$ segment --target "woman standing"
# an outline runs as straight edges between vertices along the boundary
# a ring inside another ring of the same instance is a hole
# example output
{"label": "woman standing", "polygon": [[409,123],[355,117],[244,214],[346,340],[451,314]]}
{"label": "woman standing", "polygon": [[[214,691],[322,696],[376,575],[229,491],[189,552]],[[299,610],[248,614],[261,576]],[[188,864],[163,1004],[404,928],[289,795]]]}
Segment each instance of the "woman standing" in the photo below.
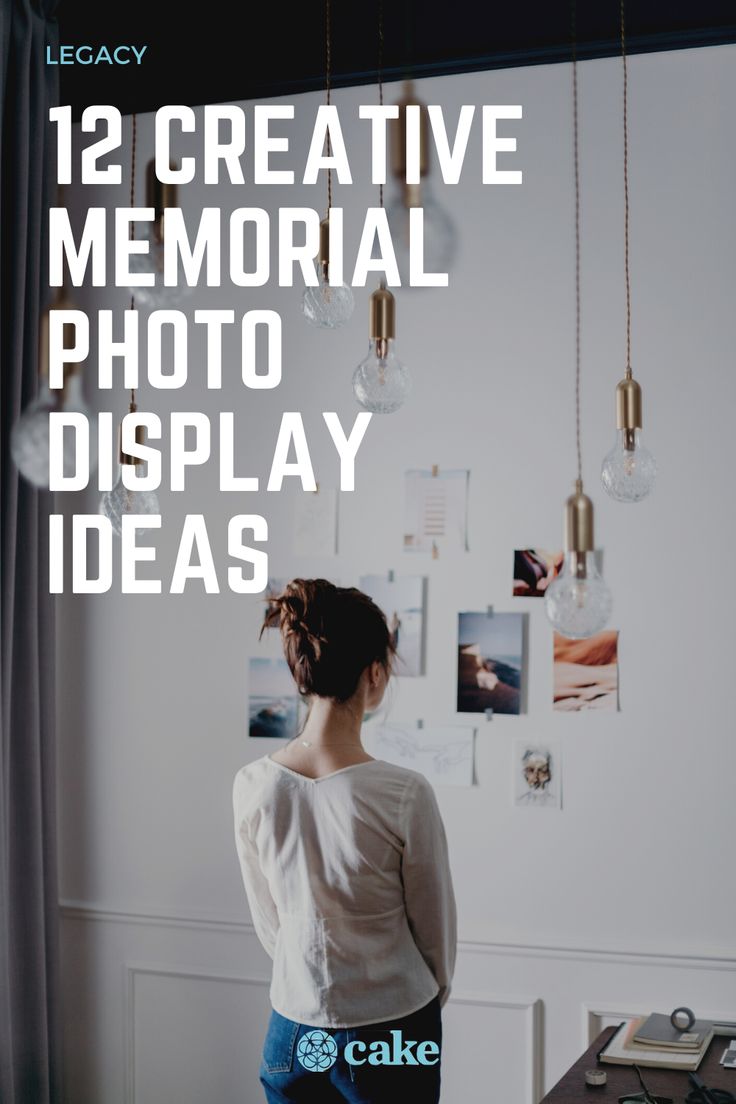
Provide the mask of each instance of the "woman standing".
{"label": "woman standing", "polygon": [[[300,693],[309,696],[310,710],[303,732],[281,750],[252,761],[236,773],[233,789],[236,847],[256,934],[274,962],[270,993],[272,1008],[259,1075],[269,1104],[297,1101],[372,1104],[389,1091],[402,1091],[417,1104],[438,1104],[440,1083],[441,1010],[449,994],[456,958],[456,911],[445,832],[433,789],[421,773],[368,756],[360,740],[364,714],[379,707],[391,673],[394,651],[385,616],[366,594],[321,580],[294,579],[270,604],[263,625],[280,627],[285,655]],[[401,1056],[401,1046],[413,1041],[411,1064],[375,1064],[376,1057]],[[423,1061],[417,1060],[417,1044],[424,1042]]]}

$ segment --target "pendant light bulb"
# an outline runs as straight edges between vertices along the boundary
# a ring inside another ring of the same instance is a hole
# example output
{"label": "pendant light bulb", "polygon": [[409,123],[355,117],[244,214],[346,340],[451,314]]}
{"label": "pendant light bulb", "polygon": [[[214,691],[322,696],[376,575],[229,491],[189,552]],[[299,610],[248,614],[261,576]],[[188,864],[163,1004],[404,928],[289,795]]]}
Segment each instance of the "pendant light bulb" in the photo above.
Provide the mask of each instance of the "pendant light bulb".
{"label": "pendant light bulb", "polygon": [[393,295],[385,286],[380,286],[370,297],[370,335],[368,355],[358,366],[353,375],[353,388],[357,401],[364,409],[373,413],[392,413],[402,406],[411,391],[411,378],[406,368],[394,353],[395,315],[395,300]]}
{"label": "pendant light bulb", "polygon": [[595,561],[593,533],[593,503],[582,491],[582,481],[577,480],[575,493],[567,499],[565,510],[565,555],[561,572],[550,584],[545,592],[545,607],[548,618],[557,632],[566,637],[574,639],[584,639],[602,630],[608,622],[612,606],[610,590],[598,571]]}
{"label": "pendant light bulb", "polygon": [[601,479],[605,490],[616,502],[639,502],[650,493],[656,477],[657,468],[654,456],[641,442],[642,408],[641,386],[628,374],[616,387],[617,425],[616,437],[613,447],[603,460],[601,471]]}
{"label": "pendant light bulb", "polygon": [[[55,412],[73,412],[83,414],[89,422],[89,454],[90,472],[95,471],[97,452],[97,440],[96,425],[85,402],[82,389],[81,364],[66,365],[63,388],[53,389],[49,388],[49,310],[73,309],[73,304],[62,288],[53,303],[41,316],[39,335],[39,388],[36,396],[26,407],[12,427],[10,439],[11,456],[21,475],[39,489],[50,489],[50,413]],[[64,475],[74,475],[76,459],[75,435],[67,429],[63,436],[62,470]]]}
{"label": "pendant light bulb", "polygon": [[624,231],[624,267],[626,302],[626,367],[624,379],[619,382],[616,389],[617,431],[613,447],[603,460],[601,470],[601,480],[608,495],[618,502],[638,502],[650,494],[656,475],[656,463],[654,457],[641,443],[642,409],[642,393],[640,385],[633,377],[631,366],[631,294],[629,228],[629,193],[628,88],[624,0],[621,0],[620,19],[621,51],[623,83],[623,139]]}
{"label": "pendant light bulb", "polygon": [[580,384],[581,380],[581,328],[580,195],[577,56],[575,12],[573,7],[572,66],[573,153],[574,180],[575,288],[575,407],[577,474],[574,493],[567,499],[565,506],[565,552],[561,572],[547,587],[544,600],[547,617],[557,632],[570,639],[585,639],[604,629],[610,615],[612,604],[610,591],[598,571],[594,551],[594,512],[592,500],[583,492],[582,469]]}
{"label": "pendant light bulb", "polygon": [[[147,473],[147,462],[140,458],[124,453],[122,449],[122,422],[118,429],[118,455],[119,459],[117,480],[112,489],[102,495],[98,512],[108,518],[116,535],[120,536],[122,532],[122,516],[130,514],[142,514],[151,515],[160,513],[159,501],[155,492],[151,490],[137,490],[126,487],[123,481],[124,468],[134,466],[140,469],[140,477]],[[137,443],[145,443],[145,427],[139,424],[135,429],[135,438]],[[133,413],[136,409],[135,403],[131,403],[130,409]],[[136,527],[136,532],[144,532],[143,527]]]}
{"label": "pendant light bulb", "polygon": [[[454,258],[456,243],[456,234],[452,218],[433,195],[429,178],[429,126],[427,106],[414,95],[413,81],[405,81],[402,99],[398,101],[399,116],[390,123],[391,139],[391,167],[394,180],[392,198],[387,208],[387,217],[402,285],[410,287],[410,210],[420,206],[424,212],[424,269],[428,272],[448,272]],[[419,108],[419,167],[420,183],[406,184],[407,107]]]}
{"label": "pendant light bulb", "polygon": [[[154,220],[146,224],[140,240],[148,242],[148,252],[131,254],[129,262],[130,271],[139,274],[154,274],[153,286],[130,288],[135,297],[136,305],[142,305],[151,309],[162,308],[172,305],[191,293],[192,288],[186,283],[169,286],[164,285],[164,210],[178,206],[178,188],[176,184],[164,184],[155,176],[155,160],[148,162],[146,178],[146,205],[154,209]],[[171,168],[179,168],[173,162]]]}
{"label": "pendant light bulb", "polygon": [[354,308],[354,298],[351,288],[344,284],[331,286],[329,282],[329,216],[320,222],[320,245],[317,263],[319,282],[317,286],[306,287],[303,295],[302,304],[303,313],[308,322],[319,328],[335,329],[345,324],[351,318]]}

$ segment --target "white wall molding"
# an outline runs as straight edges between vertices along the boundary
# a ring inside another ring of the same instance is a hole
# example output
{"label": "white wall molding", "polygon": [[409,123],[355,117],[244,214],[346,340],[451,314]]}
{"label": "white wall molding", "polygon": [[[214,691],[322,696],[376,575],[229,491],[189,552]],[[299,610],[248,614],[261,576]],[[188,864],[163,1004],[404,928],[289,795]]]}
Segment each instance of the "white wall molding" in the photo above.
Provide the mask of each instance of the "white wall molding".
{"label": "white wall molding", "polygon": [[[460,939],[457,948],[464,953],[530,957],[616,964],[639,965],[646,967],[677,968],[736,972],[736,955],[674,952],[659,953],[644,949],[597,948],[584,946],[469,940]],[[63,918],[95,922],[154,925],[176,928],[240,933],[255,936],[255,929],[251,923],[214,915],[187,913],[176,914],[153,910],[135,910],[120,906],[114,907],[78,900],[60,900],[59,907]]]}
{"label": "white wall molding", "polygon": [[516,955],[528,958],[565,959],[583,962],[634,965],[649,967],[676,968],[721,971],[725,970],[736,971],[736,955],[721,954],[713,955],[683,952],[659,953],[648,949],[598,948],[583,946],[502,942],[465,941],[459,941],[459,946],[466,952],[485,954]]}
{"label": "white wall molding", "polygon": [[136,1093],[135,1016],[135,986],[136,978],[142,975],[191,979],[259,986],[269,988],[270,980],[259,977],[233,974],[229,972],[205,970],[175,968],[165,964],[125,962],[124,967],[124,985],[125,999],[124,1032],[125,1075],[124,1096],[125,1104],[135,1104]]}
{"label": "white wall molding", "polygon": [[[500,1028],[503,1038],[512,1041],[514,1060],[508,1071],[510,1098],[521,1104],[535,1104],[608,1023],[618,1023],[654,1009],[666,1011],[686,993],[699,1015],[723,1020],[734,1019],[734,1008],[729,1008],[735,965],[730,959],[719,976],[710,961],[705,970],[699,958],[681,959],[674,974],[659,968],[667,961],[649,956],[599,955],[590,966],[584,960],[587,951],[515,945],[460,943],[457,982],[449,1000],[447,1026],[455,1041],[447,1061],[453,1090],[475,1066],[463,1047],[467,1024],[480,1035]],[[93,1039],[110,1077],[115,1078],[114,1104],[137,1104],[154,1085],[148,1078],[161,1073],[148,1046],[147,1026],[151,1024],[150,985],[164,1007],[176,1008],[176,990],[172,997],[168,983],[188,985],[204,982],[248,987],[222,996],[223,1007],[242,1004],[255,1023],[266,1007],[271,974],[250,923],[218,920],[214,918],[88,905],[78,901],[63,906],[62,929],[71,1001],[94,986],[95,1006],[113,1010],[101,1035],[93,1007],[69,1037],[75,1063],[82,1061],[87,1039]],[[248,1104],[260,1100],[256,1083],[249,1085]],[[221,999],[204,990],[201,999],[218,1007]],[[80,1099],[80,1104],[94,1104],[94,1096]],[[87,956],[79,960],[79,948],[88,948]]]}
{"label": "white wall molding", "polygon": [[473,1005],[524,1012],[525,1042],[528,1059],[525,1063],[525,1104],[537,1104],[543,1094],[543,1068],[544,1060],[542,1030],[544,1005],[540,998],[517,996],[503,997],[487,995],[481,992],[453,991],[448,999],[447,1005]]}
{"label": "white wall molding", "polygon": [[592,1002],[584,1001],[582,1005],[582,1031],[581,1040],[583,1049],[587,1049],[593,1041],[607,1025],[607,1021],[612,1020],[619,1021],[630,1021],[643,1013],[639,1011],[632,1011],[630,1007],[601,1002]]}
{"label": "white wall molding", "polygon": [[235,931],[255,934],[255,930],[251,922],[234,920],[213,915],[190,913],[175,913],[146,909],[133,909],[122,906],[110,906],[78,900],[62,899],[59,903],[60,914],[65,918],[96,922],[105,922],[131,924],[156,925],[174,928],[222,931]]}
{"label": "white wall molding", "polygon": [[[124,965],[124,986],[125,1000],[124,1033],[125,1075],[124,1098],[126,1104],[136,1104],[136,1058],[135,1047],[136,979],[144,975],[165,978],[203,980],[268,988],[269,980],[260,977],[236,974],[229,972],[176,967],[163,963],[148,963],[127,961]],[[536,1104],[543,1094],[543,1064],[542,1031],[543,1001],[537,997],[515,996],[501,996],[475,991],[460,991],[449,996],[448,1005],[468,1005],[523,1013],[525,1046],[527,1058],[524,1064],[525,1073],[524,1104]]]}

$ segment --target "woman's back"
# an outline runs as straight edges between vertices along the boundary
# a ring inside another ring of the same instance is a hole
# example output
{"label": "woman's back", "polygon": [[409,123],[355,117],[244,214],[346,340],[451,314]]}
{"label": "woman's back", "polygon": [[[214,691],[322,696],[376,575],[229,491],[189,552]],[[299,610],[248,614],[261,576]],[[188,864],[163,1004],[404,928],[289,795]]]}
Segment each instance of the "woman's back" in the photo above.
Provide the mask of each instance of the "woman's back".
{"label": "woman's back", "polygon": [[289,1019],[324,1026],[357,1026],[407,1014],[425,1005],[437,992],[444,1003],[455,963],[456,917],[444,829],[432,786],[420,773],[375,758],[354,763],[312,779],[265,755],[240,769],[233,786],[236,842],[245,886],[258,936],[275,961],[270,999],[274,1008]]}

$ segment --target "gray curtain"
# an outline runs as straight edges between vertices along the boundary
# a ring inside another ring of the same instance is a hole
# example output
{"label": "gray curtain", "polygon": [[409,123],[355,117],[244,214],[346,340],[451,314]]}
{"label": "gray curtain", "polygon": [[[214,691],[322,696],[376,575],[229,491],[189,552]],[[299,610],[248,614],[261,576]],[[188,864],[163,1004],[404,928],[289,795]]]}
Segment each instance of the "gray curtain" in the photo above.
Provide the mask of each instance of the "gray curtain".
{"label": "gray curtain", "polygon": [[0,0],[1,159],[0,216],[2,263],[0,270],[0,371],[2,438],[0,465],[0,619],[1,623],[0,716],[0,1098],[3,1104],[44,1104],[62,1101],[59,999],[58,905],[55,802],[54,609],[48,590],[48,515],[51,510],[51,495],[37,492],[18,475],[8,452],[11,425],[36,391],[39,311],[47,303],[46,212],[55,168],[47,108],[58,102],[58,67],[45,65],[46,46],[56,47],[55,0]]}

